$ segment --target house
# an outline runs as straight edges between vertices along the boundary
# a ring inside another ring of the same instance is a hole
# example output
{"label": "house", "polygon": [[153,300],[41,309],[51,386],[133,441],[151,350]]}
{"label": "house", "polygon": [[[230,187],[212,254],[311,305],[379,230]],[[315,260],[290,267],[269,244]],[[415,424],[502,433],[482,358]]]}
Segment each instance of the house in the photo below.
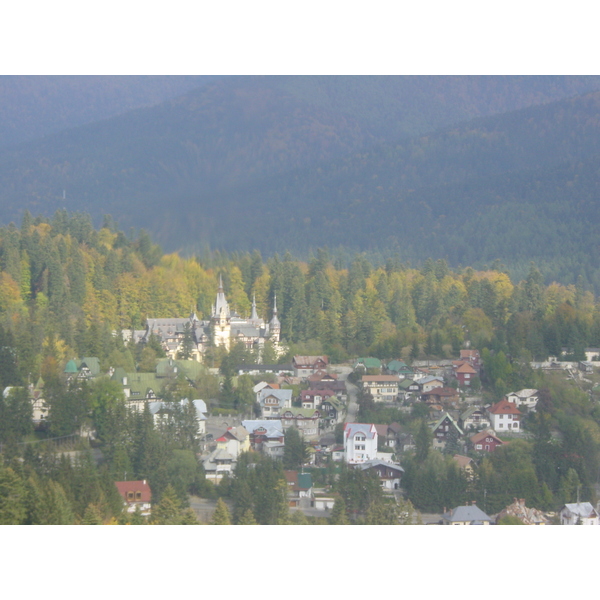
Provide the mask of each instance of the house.
{"label": "house", "polygon": [[519,499],[515,498],[514,502],[497,514],[496,519],[496,525],[504,516],[511,516],[516,517],[526,525],[546,525],[549,521],[540,510],[533,508],[527,508],[525,504],[525,499]]}
{"label": "house", "polygon": [[237,459],[242,452],[249,451],[251,446],[249,433],[242,425],[237,427],[228,427],[223,435],[216,439],[217,449],[221,449],[226,451]]}
{"label": "house", "polygon": [[460,414],[459,423],[464,432],[472,430],[480,430],[483,428],[489,428],[491,424],[487,414],[482,407],[472,406]]}
{"label": "house", "polygon": [[301,503],[301,499],[306,498],[310,502],[313,496],[313,492],[312,475],[309,473],[299,473],[296,471],[286,470],[284,472],[286,481],[288,488],[288,495],[289,505],[292,507],[298,507]]}
{"label": "house", "polygon": [[521,413],[515,404],[504,399],[488,408],[488,413],[490,418],[490,422],[493,429],[498,432],[504,432],[508,431],[513,432],[520,432],[520,423]]}
{"label": "house", "polygon": [[285,443],[276,441],[268,441],[262,443],[262,453],[274,459],[283,459],[285,452]]}
{"label": "house", "polygon": [[578,364],[578,369],[584,373],[593,373],[594,368],[592,363],[587,361],[580,361]]}
{"label": "house", "polygon": [[426,393],[434,389],[439,387],[443,387],[444,382],[443,377],[439,376],[427,375],[417,380],[417,382],[419,385],[422,393]]}
{"label": "house", "polygon": [[303,408],[311,409],[316,409],[320,408],[323,402],[332,396],[335,397],[335,392],[331,390],[302,390],[300,393],[300,398]]}
{"label": "house", "polygon": [[391,491],[400,489],[401,480],[404,470],[400,465],[376,459],[372,459],[362,463],[357,467],[364,471],[371,471],[376,473],[380,480],[381,486],[385,491]]}
{"label": "house", "polygon": [[406,378],[401,380],[399,384],[399,398],[403,400],[407,400],[412,397],[419,395],[422,389],[418,382],[416,382],[411,379]]}
{"label": "house", "polygon": [[506,395],[505,399],[518,407],[521,406],[525,406],[529,410],[534,411],[539,399],[538,390],[532,389],[523,389],[519,391],[510,393]]}
{"label": "house", "polygon": [[344,453],[346,462],[353,464],[363,463],[369,460],[377,458],[377,447],[378,435],[374,424],[346,423],[344,430]]}
{"label": "house", "polygon": [[[155,427],[163,427],[170,423],[177,420],[182,421],[181,417],[189,410],[190,400],[186,398],[178,402],[166,402],[158,401],[148,403],[150,413],[153,417]],[[191,414],[195,420],[196,428],[196,438],[201,438],[206,432],[207,409],[206,404],[203,400],[198,399],[190,401],[193,406]]]}
{"label": "house", "polygon": [[463,455],[455,454],[452,459],[456,462],[460,469],[462,469],[469,480],[473,480],[475,473],[474,462],[472,458]]}
{"label": "house", "polygon": [[453,431],[456,435],[456,440],[464,435],[462,430],[449,413],[444,412],[440,418],[434,423],[430,425],[434,436],[434,446],[445,446],[446,442],[452,434]]}
{"label": "house", "polygon": [[235,458],[225,450],[217,448],[206,457],[202,462],[204,468],[206,479],[210,480],[214,483],[218,483],[225,475],[229,476],[233,470]]}
{"label": "house", "polygon": [[478,373],[481,367],[481,358],[478,350],[470,349],[460,349],[460,361],[464,361],[469,363]]}
{"label": "house", "polygon": [[337,381],[337,375],[333,373],[329,373],[323,370],[319,370],[314,373],[306,378],[309,384],[314,384],[323,382],[330,383]]}
{"label": "house", "polygon": [[121,481],[115,482],[117,489],[123,500],[126,507],[126,512],[130,513],[134,513],[137,507],[143,516],[149,516],[151,513],[151,504],[152,496],[150,487],[146,480],[137,480],[135,481]]}
{"label": "house", "polygon": [[362,357],[357,359],[356,363],[352,366],[354,371],[360,370],[364,373],[369,369],[375,369],[381,371],[382,365],[380,359],[372,357]]}
{"label": "house", "polygon": [[339,416],[343,410],[345,404],[336,396],[330,396],[322,402],[320,409],[323,426],[333,426],[337,421]]}
{"label": "house", "polygon": [[292,390],[288,389],[271,389],[271,387],[265,387],[258,393],[258,401],[261,411],[261,415],[263,419],[275,418],[279,418],[280,413],[285,409],[291,407],[292,394]]}
{"label": "house", "polygon": [[396,401],[398,397],[400,380],[398,376],[394,375],[366,375],[361,378],[362,389],[367,393],[371,394],[375,402],[392,402]]}
{"label": "house", "polygon": [[390,360],[385,367],[386,373],[392,375],[397,375],[401,380],[412,376],[413,371],[407,364],[402,361],[398,360]]}
{"label": "house", "polygon": [[443,403],[448,404],[456,404],[459,400],[459,395],[456,389],[449,387],[436,387],[421,395],[422,400],[430,404],[434,403],[437,404]]}
{"label": "house", "polygon": [[489,525],[493,523],[493,519],[486,514],[473,503],[472,505],[459,506],[442,515],[442,521],[444,525]]}
{"label": "house", "polygon": [[472,435],[469,439],[469,442],[472,449],[479,452],[485,451],[486,452],[492,452],[499,446],[506,444],[496,436],[494,430],[488,429]]}
{"label": "house", "polygon": [[68,379],[88,380],[97,377],[100,373],[100,363],[98,357],[85,357],[82,359],[77,361],[72,359],[67,362],[64,371]]}
{"label": "house", "polygon": [[283,427],[284,431],[291,427],[296,427],[300,432],[304,439],[316,438],[319,434],[319,430],[321,414],[320,410],[290,407],[283,410],[279,416]]}
{"label": "house", "polygon": [[325,370],[328,364],[328,356],[311,356],[299,355],[293,357],[292,366],[296,377],[306,378],[307,377],[314,374],[317,370]]}
{"label": "house", "polygon": [[457,365],[455,363],[454,374],[459,383],[459,386],[463,388],[466,387],[470,387],[473,378],[477,376],[477,371],[469,362],[463,361],[457,361]]}
{"label": "house", "polygon": [[273,443],[284,444],[284,432],[281,420],[246,420],[242,422],[242,426],[248,431],[250,439],[250,443],[252,450],[261,451],[264,443]]}
{"label": "house", "polygon": [[390,448],[395,448],[397,443],[398,435],[401,430],[401,426],[396,422],[389,425],[385,424],[375,424],[375,426],[378,436],[379,443],[384,443],[384,445]]}
{"label": "house", "polygon": [[579,524],[584,525],[599,525],[600,523],[598,512],[594,508],[591,503],[587,502],[578,503],[566,504],[560,509],[559,513],[561,525],[575,525]]}

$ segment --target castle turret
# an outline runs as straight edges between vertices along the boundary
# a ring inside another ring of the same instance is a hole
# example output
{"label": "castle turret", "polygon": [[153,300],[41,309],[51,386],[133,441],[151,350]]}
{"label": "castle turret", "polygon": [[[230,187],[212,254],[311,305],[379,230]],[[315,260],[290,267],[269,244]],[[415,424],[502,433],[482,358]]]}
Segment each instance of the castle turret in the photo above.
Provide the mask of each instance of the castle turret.
{"label": "castle turret", "polygon": [[277,315],[276,295],[275,294],[274,299],[273,315],[271,320],[269,323],[269,336],[271,341],[276,342],[280,342],[281,325]]}
{"label": "castle turret", "polygon": [[229,306],[224,293],[222,280],[222,276],[220,276],[216,300],[212,310],[211,326],[212,326],[213,339],[215,346],[225,346],[229,351],[231,328],[231,316]]}

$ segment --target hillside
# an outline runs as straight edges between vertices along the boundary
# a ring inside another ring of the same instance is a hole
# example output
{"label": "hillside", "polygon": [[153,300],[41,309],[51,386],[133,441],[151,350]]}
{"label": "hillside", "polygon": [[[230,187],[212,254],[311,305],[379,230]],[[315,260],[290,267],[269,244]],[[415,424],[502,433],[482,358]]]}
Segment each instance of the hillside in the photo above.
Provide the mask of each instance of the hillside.
{"label": "hillside", "polygon": [[0,217],[5,222],[19,219],[23,209],[48,215],[58,208],[87,211],[96,218],[110,212],[123,228],[147,227],[166,248],[196,251],[207,246],[231,250],[292,251],[304,254],[316,246],[342,246],[386,256],[396,251],[402,259],[418,263],[428,256],[447,258],[451,265],[480,265],[498,258],[522,275],[531,259],[546,264],[545,274],[569,282],[581,274],[590,285],[600,286],[596,263],[587,250],[594,246],[597,187],[596,166],[600,140],[598,128],[598,93],[580,94],[599,88],[598,77],[229,77],[216,80],[169,101],[68,130],[0,152]]}

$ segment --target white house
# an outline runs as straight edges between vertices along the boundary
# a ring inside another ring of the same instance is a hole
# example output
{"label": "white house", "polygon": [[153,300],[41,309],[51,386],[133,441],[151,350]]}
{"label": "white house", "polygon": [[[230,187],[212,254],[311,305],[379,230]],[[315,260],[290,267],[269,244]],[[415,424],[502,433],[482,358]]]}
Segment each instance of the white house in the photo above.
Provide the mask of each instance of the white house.
{"label": "white house", "polygon": [[378,435],[374,424],[346,423],[344,431],[344,453],[346,462],[353,464],[363,463],[377,458],[377,445]]}
{"label": "white house", "polygon": [[363,389],[370,394],[371,394],[375,402],[393,402],[397,400],[399,390],[400,378],[395,375],[373,375],[375,376],[364,375],[361,381]]}
{"label": "white house", "polygon": [[513,432],[520,432],[520,425],[521,413],[515,404],[504,399],[488,408],[488,412],[492,428],[497,432],[504,432],[508,431]]}
{"label": "white house", "polygon": [[587,502],[565,504],[559,512],[561,525],[575,525],[580,522],[583,525],[599,525],[600,523],[598,512],[593,507],[591,503]]}
{"label": "white house", "polygon": [[538,390],[532,389],[524,389],[517,392],[513,392],[507,395],[506,398],[509,402],[513,403],[517,406],[525,406],[529,411],[534,411],[538,401]]}
{"label": "white house", "polygon": [[398,490],[400,487],[402,475],[405,471],[400,465],[381,460],[370,460],[361,464],[358,468],[365,470],[373,470],[379,478],[382,489],[387,491]]}

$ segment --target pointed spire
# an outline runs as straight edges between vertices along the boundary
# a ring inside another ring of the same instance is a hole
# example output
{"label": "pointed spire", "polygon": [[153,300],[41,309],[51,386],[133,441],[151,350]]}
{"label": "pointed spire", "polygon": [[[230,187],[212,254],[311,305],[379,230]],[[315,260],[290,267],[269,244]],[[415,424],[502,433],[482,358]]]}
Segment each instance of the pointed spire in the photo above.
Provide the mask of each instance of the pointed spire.
{"label": "pointed spire", "polygon": [[223,292],[223,285],[222,278],[222,274],[220,274],[219,279],[219,283],[218,292]]}
{"label": "pointed spire", "polygon": [[259,319],[256,308],[255,294],[253,294],[252,309],[251,316],[251,320],[256,321],[260,320]]}

